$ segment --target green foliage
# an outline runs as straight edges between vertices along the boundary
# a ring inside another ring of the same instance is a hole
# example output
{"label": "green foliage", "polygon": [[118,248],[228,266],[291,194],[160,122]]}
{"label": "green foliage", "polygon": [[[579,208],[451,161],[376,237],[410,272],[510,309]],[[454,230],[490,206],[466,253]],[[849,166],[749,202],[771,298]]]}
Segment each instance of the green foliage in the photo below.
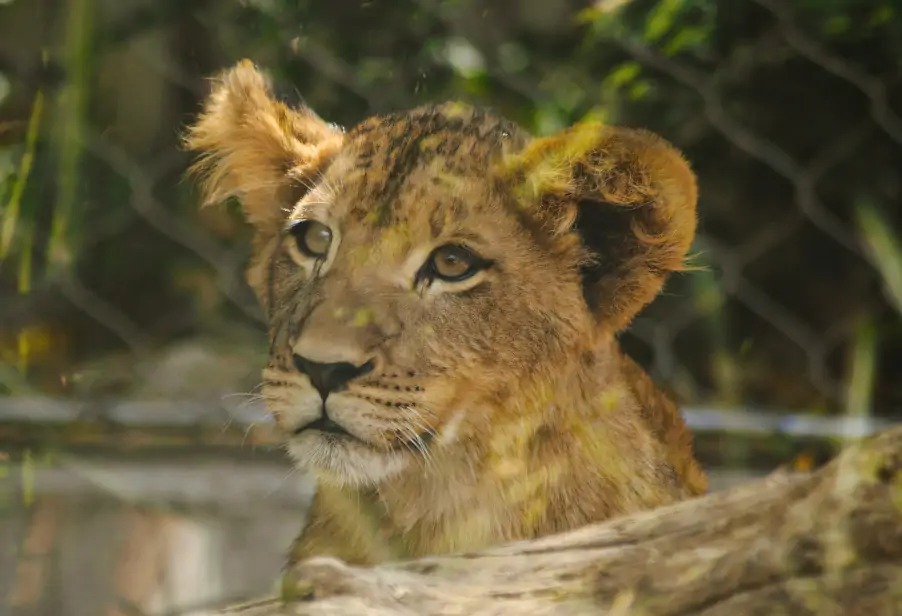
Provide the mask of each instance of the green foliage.
{"label": "green foliage", "polygon": [[651,11],[647,13],[643,35],[645,39],[650,42],[659,42],[666,34],[672,30],[680,16],[687,8],[687,3],[682,0],[660,0]]}
{"label": "green foliage", "polygon": [[885,285],[887,295],[898,313],[902,316],[902,243],[897,230],[884,214],[868,201],[860,201],[856,208],[857,223],[863,240],[869,251],[876,266],[880,272]]}

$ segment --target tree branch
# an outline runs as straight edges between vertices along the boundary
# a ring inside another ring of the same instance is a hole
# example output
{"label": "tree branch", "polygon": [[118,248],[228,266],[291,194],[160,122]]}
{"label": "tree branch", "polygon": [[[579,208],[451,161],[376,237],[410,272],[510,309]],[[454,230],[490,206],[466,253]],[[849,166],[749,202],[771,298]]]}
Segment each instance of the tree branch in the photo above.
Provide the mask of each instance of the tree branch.
{"label": "tree branch", "polygon": [[296,567],[288,585],[296,599],[284,605],[273,599],[231,608],[223,613],[238,616],[308,615],[313,616],[494,615],[719,616],[755,614],[798,616],[813,614],[820,616],[902,614],[902,428],[893,428],[852,445],[825,467],[810,474],[779,473],[728,491],[562,534],[469,554],[430,558],[369,569],[350,567],[332,558],[314,558]]}

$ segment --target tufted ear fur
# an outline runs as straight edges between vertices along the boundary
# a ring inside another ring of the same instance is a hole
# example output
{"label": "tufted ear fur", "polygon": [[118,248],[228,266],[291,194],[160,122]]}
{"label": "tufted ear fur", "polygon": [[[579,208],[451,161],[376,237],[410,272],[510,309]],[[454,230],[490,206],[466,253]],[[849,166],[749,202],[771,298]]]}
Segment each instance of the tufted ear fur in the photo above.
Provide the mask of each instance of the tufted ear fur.
{"label": "tufted ear fur", "polygon": [[508,163],[507,170],[516,174],[520,201],[537,206],[538,216],[544,227],[561,240],[575,232],[582,248],[580,267],[586,300],[603,326],[613,331],[621,330],[657,295],[670,272],[686,269],[684,259],[694,237],[696,226],[697,187],[695,176],[680,152],[662,138],[647,131],[586,123],[577,125],[552,136],[535,139]]}
{"label": "tufted ear fur", "polygon": [[264,233],[277,227],[284,218],[284,210],[291,207],[311,183],[313,176],[341,147],[343,134],[339,129],[325,122],[307,107],[291,108],[272,98],[270,82],[248,60],[244,60],[218,77],[198,119],[188,130],[184,140],[185,147],[201,155],[190,171],[200,177],[205,204],[219,202],[233,196],[240,200],[247,220]]}

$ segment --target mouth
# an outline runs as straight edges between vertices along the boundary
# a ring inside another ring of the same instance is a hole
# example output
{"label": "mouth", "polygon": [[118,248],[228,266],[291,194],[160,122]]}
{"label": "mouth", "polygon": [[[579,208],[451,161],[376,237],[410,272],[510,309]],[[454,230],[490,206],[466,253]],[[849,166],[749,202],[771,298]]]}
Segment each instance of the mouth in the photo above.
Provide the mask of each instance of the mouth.
{"label": "mouth", "polygon": [[317,430],[326,433],[355,438],[352,434],[345,429],[340,425],[326,416],[327,415],[323,415],[314,421],[300,427],[294,431],[294,435],[298,435],[309,430]]}
{"label": "mouth", "polygon": [[[322,415],[317,419],[296,429],[293,433],[294,437],[303,433],[314,430],[337,437],[341,437],[359,442],[369,446],[365,441],[354,435],[326,415]],[[420,448],[428,447],[432,442],[436,435],[434,431],[427,431],[417,435]],[[411,449],[413,443],[408,441],[393,443],[389,448],[390,451],[406,449]]]}

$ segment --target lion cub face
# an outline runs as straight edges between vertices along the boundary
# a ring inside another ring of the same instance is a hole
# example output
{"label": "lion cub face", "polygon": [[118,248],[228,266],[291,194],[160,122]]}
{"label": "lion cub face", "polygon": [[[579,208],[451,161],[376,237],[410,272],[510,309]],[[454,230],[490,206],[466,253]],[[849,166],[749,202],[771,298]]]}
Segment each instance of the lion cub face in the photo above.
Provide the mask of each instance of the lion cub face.
{"label": "lion cub face", "polygon": [[[271,99],[265,79],[247,62],[225,73],[189,136],[188,146],[204,154],[196,168],[204,174],[208,202],[237,195],[257,233],[249,278],[268,316],[271,350],[262,392],[297,464],[340,483],[376,484],[415,464],[427,465],[433,451],[473,432],[484,431],[523,379],[547,374],[549,380],[606,335],[620,328],[657,292],[667,270],[678,269],[694,230],[695,180],[677,152],[651,135],[595,126],[544,140],[532,140],[514,125],[476,109],[450,103],[367,120],[345,133],[321,120],[307,108],[291,109]],[[676,225],[666,209],[689,212]],[[591,233],[580,227],[580,220],[593,224]]]}
{"label": "lion cub face", "polygon": [[487,171],[493,163],[491,154],[502,151],[512,129],[481,115],[448,116],[439,108],[372,120],[351,131],[334,159],[303,197],[291,206],[282,228],[269,242],[258,267],[256,288],[268,305],[273,345],[263,393],[280,425],[291,434],[289,450],[299,463],[326,471],[348,481],[377,481],[426,456],[437,444],[454,438],[462,422],[492,420],[483,402],[486,397],[500,397],[504,388],[574,346],[578,332],[591,332],[593,322],[583,299],[576,269],[558,265],[518,222],[511,198],[495,191]]}

